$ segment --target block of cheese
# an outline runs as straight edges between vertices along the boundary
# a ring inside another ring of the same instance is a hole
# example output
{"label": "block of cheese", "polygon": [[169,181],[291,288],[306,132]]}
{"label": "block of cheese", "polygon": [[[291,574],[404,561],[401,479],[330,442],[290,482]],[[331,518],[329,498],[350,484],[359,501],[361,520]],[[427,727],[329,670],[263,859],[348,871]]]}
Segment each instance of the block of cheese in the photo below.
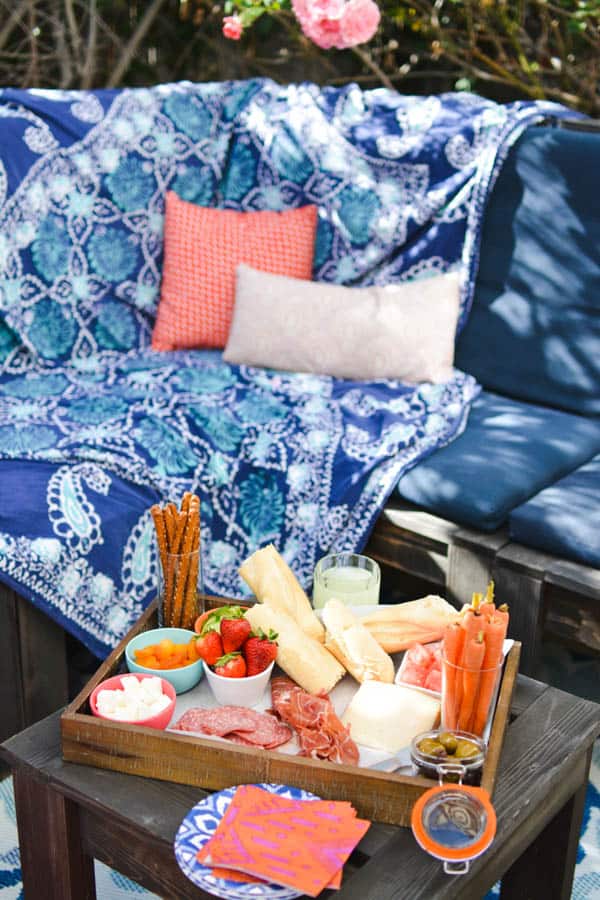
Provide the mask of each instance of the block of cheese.
{"label": "block of cheese", "polygon": [[277,640],[278,648],[276,662],[293,680],[308,692],[314,694],[322,692],[328,693],[345,674],[345,669],[331,653],[318,641],[307,635],[290,615],[265,603],[255,605],[246,611],[245,616],[254,630],[262,629],[267,635],[271,628],[278,634]]}
{"label": "block of cheese", "polygon": [[342,717],[342,722],[350,728],[350,734],[354,741],[365,746],[395,753],[408,746],[413,737],[436,726],[439,720],[440,701],[416,690],[398,685],[369,680],[363,682],[346,709]]}
{"label": "block of cheese", "polygon": [[261,603],[267,603],[274,608],[290,615],[305,633],[319,641],[324,642],[324,628],[312,609],[309,599],[289,566],[274,546],[270,544],[252,554],[240,567],[239,573]]}

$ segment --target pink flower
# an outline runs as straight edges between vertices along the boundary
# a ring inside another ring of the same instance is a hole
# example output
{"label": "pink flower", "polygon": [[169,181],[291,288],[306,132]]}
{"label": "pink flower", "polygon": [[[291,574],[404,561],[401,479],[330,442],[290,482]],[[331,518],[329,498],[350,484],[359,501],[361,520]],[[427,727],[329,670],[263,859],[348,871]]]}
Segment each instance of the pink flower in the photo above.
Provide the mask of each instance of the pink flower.
{"label": "pink flower", "polygon": [[343,42],[345,47],[352,47],[370,41],[377,30],[380,19],[380,10],[376,3],[371,0],[348,0],[343,11],[340,28]]}
{"label": "pink flower", "polygon": [[241,20],[237,14],[232,16],[227,16],[223,18],[222,32],[225,37],[232,40],[238,40],[242,37],[243,28]]}
{"label": "pink flower", "polygon": [[370,40],[376,32],[380,19],[380,11],[374,0],[304,0],[292,0],[293,11],[301,26],[303,33],[316,44],[323,49],[337,48],[344,49]]}
{"label": "pink flower", "polygon": [[340,30],[340,23],[344,5],[344,0],[292,0],[293,10],[301,26],[303,33],[318,46],[324,49],[343,46]]}

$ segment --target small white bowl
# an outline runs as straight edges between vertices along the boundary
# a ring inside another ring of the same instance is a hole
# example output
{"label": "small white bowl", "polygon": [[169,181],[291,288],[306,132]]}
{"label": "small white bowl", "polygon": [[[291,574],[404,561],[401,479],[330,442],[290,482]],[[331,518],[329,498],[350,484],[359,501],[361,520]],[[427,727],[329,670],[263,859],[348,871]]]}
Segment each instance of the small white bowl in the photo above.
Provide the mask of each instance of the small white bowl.
{"label": "small white bowl", "polygon": [[259,704],[268,686],[274,663],[273,661],[263,672],[253,676],[238,678],[234,678],[218,675],[203,661],[204,672],[216,700],[222,705],[252,707]]}

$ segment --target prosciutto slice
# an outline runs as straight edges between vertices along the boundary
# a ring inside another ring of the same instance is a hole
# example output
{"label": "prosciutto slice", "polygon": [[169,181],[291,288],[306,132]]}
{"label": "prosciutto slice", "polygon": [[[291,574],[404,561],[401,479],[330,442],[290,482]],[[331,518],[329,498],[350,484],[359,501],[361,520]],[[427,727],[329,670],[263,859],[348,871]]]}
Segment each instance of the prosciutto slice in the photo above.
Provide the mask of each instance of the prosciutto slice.
{"label": "prosciutto slice", "polygon": [[348,728],[344,726],[336,714],[328,696],[312,695],[302,689],[289,678],[281,676],[272,679],[271,685],[272,705],[275,712],[282,720],[297,731],[301,748],[301,755],[328,760],[349,765],[357,765],[359,760],[359,749],[350,736]]}
{"label": "prosciutto slice", "polygon": [[292,733],[289,727],[278,720],[275,716],[244,707],[225,706],[213,708],[198,707],[187,710],[172,728],[179,731],[194,732],[222,737],[246,745],[259,746],[265,749],[272,749],[290,740]]}

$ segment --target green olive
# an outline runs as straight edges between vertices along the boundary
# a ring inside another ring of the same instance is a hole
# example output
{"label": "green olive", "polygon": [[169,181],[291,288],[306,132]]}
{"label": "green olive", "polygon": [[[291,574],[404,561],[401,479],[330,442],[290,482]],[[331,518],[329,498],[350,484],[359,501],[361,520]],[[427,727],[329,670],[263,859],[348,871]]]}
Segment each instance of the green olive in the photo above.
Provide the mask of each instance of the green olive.
{"label": "green olive", "polygon": [[440,734],[438,739],[440,744],[442,744],[448,754],[453,754],[457,751],[458,742],[457,738],[452,734],[448,732],[445,732]]}
{"label": "green olive", "polygon": [[462,739],[457,741],[457,746],[455,754],[455,757],[461,759],[467,759],[478,755],[480,751],[479,747],[474,742],[464,739]]}
{"label": "green olive", "polygon": [[418,743],[418,748],[423,754],[440,758],[446,757],[446,751],[443,745],[437,740],[430,738],[425,738]]}

